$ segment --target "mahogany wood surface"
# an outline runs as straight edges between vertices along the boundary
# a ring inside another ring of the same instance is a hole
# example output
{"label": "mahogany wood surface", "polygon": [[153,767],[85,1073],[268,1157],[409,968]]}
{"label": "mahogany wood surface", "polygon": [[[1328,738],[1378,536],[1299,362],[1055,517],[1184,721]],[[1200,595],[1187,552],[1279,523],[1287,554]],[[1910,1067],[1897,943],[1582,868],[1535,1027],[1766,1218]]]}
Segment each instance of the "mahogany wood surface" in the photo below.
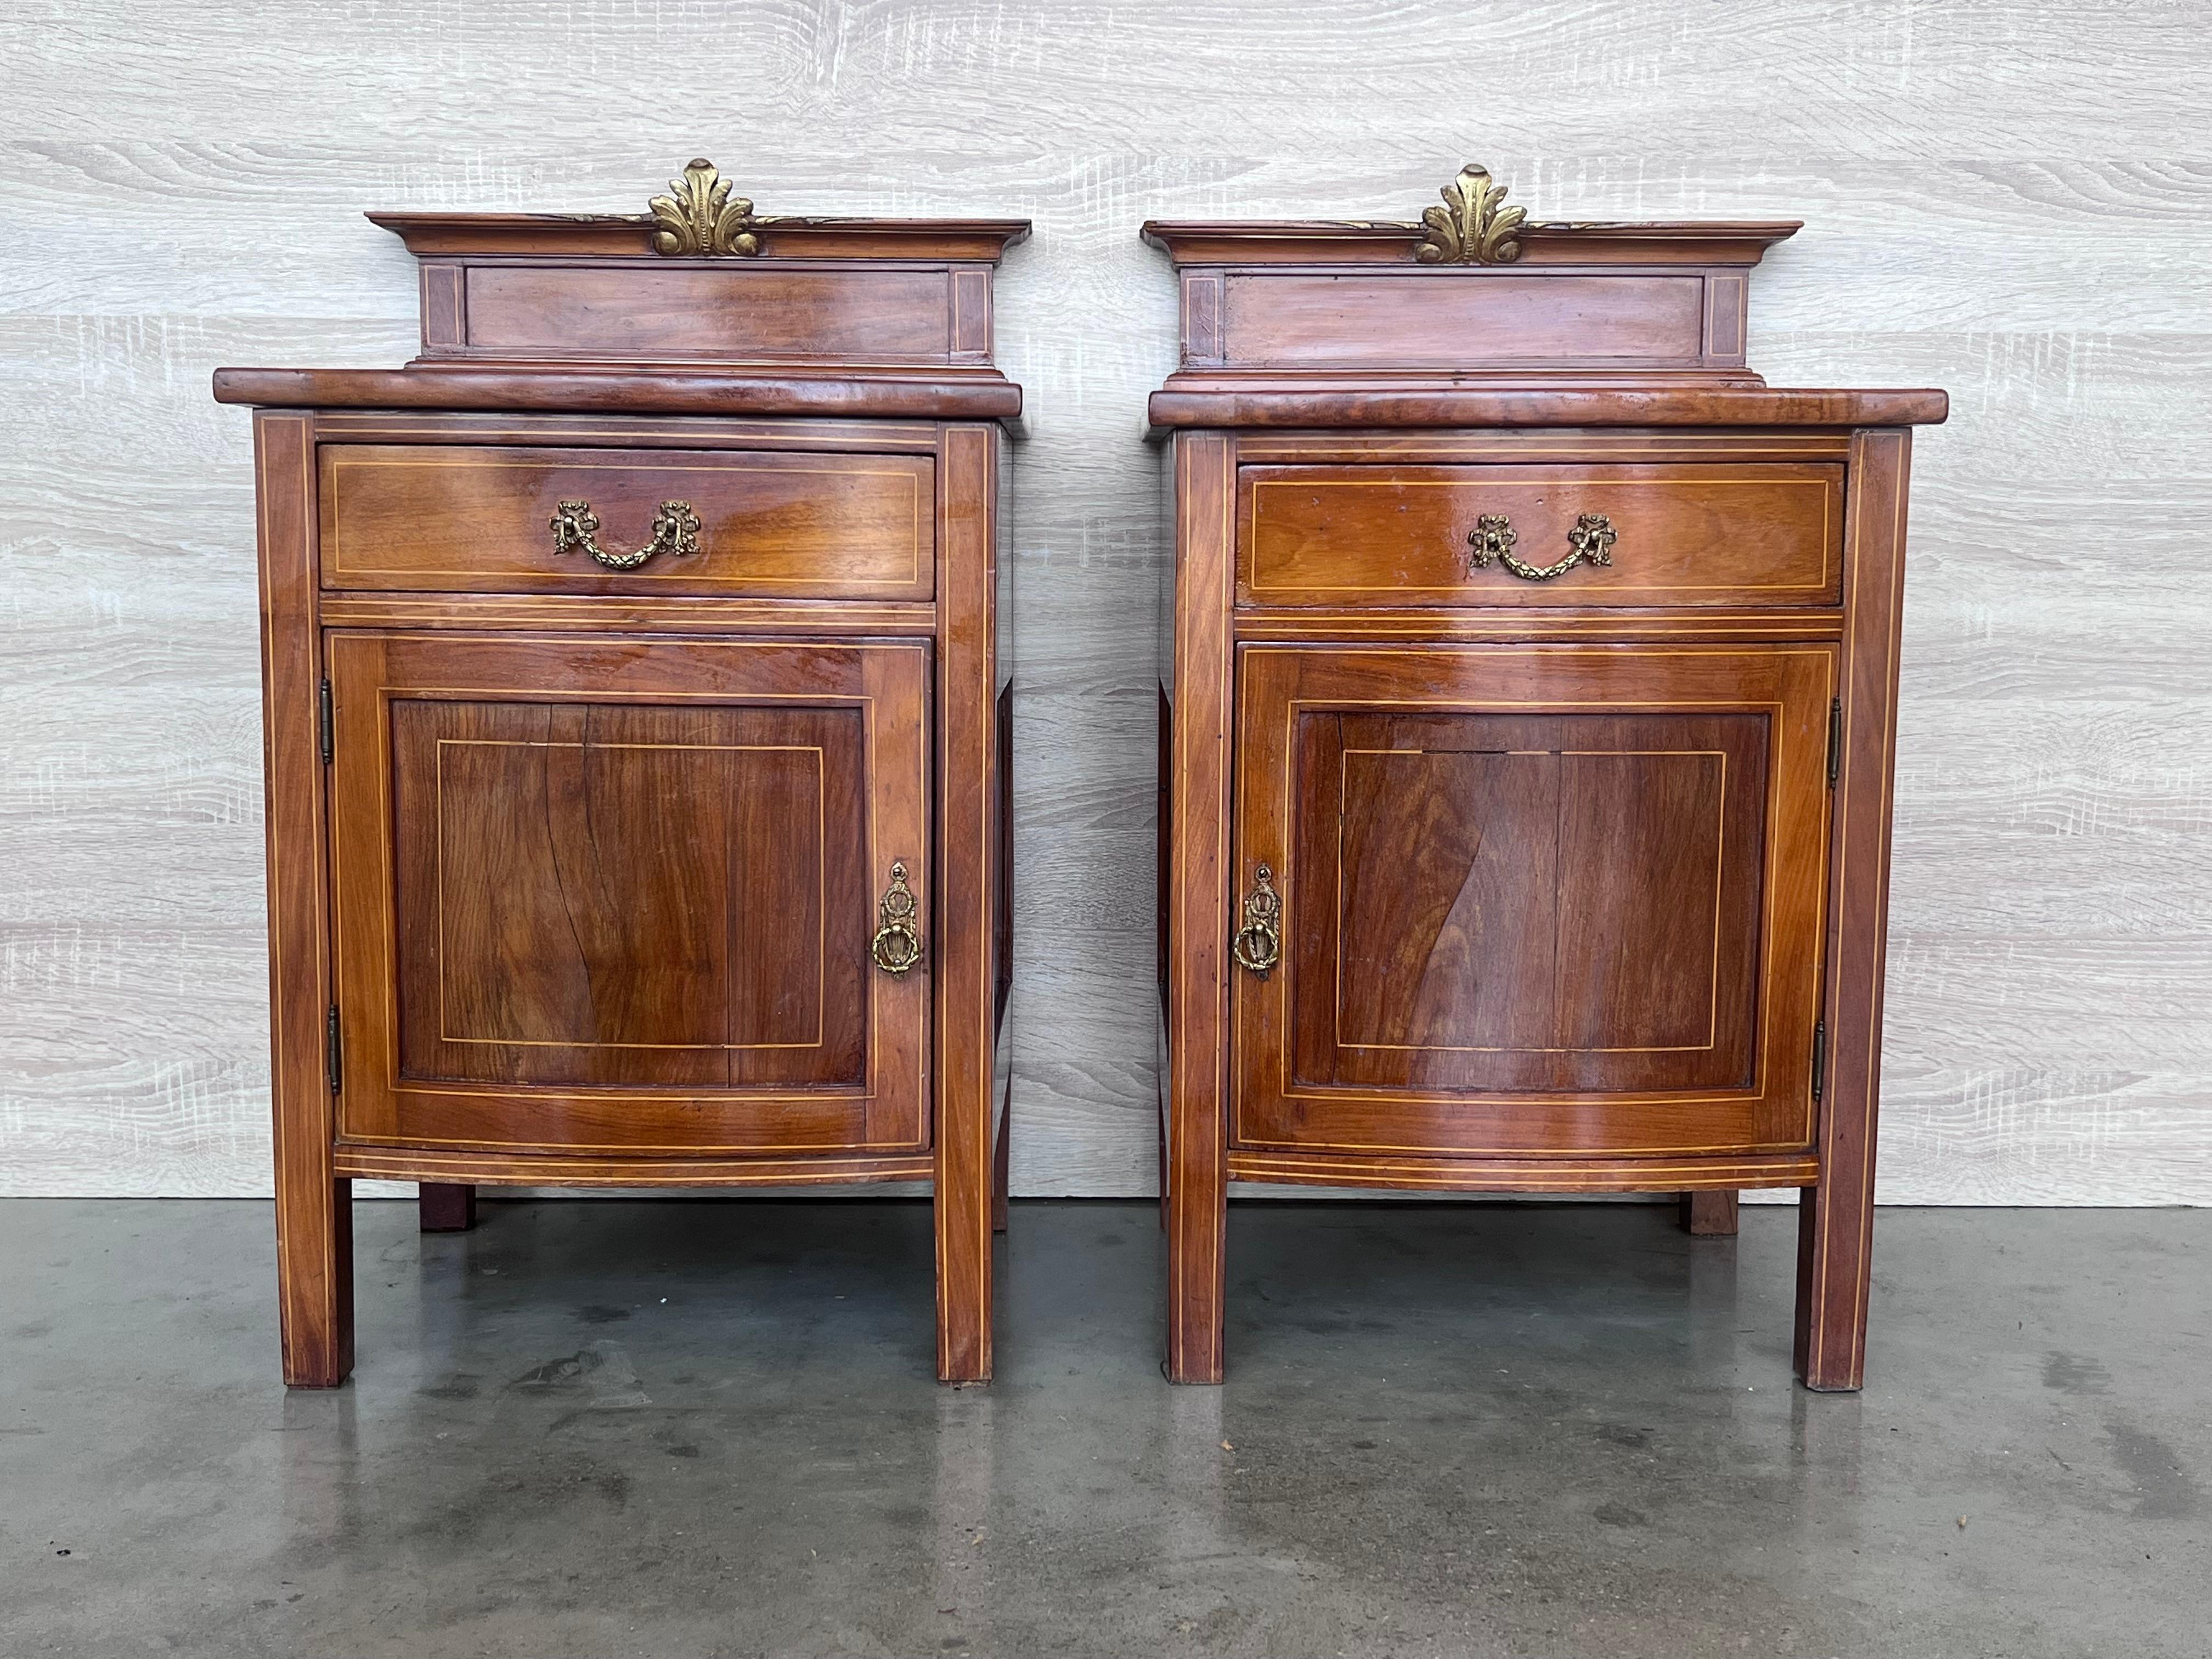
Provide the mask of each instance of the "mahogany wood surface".
{"label": "mahogany wood surface", "polygon": [[258,413],[254,422],[260,586],[268,870],[272,1095],[282,1370],[288,1385],[335,1388],[352,1370],[354,1338],[350,1183],[333,1165],[337,1104],[327,1075],[327,1011],[334,1002],[328,915],[328,840],[318,717],[318,689],[323,672],[323,639],[315,624],[314,469],[310,422],[295,415]]}
{"label": "mahogany wood surface", "polygon": [[750,415],[825,418],[1012,421],[1022,414],[1022,389],[994,370],[963,371],[957,368],[802,374],[795,368],[750,375],[709,373],[692,365],[658,371],[634,366],[609,368],[441,366],[395,369],[219,368],[212,377],[216,401],[258,406],[312,409],[727,416]]}
{"label": "mahogany wood surface", "polygon": [[477,1223],[477,1188],[474,1183],[423,1182],[418,1188],[418,1223],[421,1232],[467,1231]]}
{"label": "mahogany wood surface", "polygon": [[[1802,228],[1802,221],[1559,222],[1527,222],[1516,234],[1522,253],[1510,267],[1449,268],[1434,274],[1475,275],[1559,266],[1621,269],[1654,265],[1748,268],[1759,263],[1767,249]],[[1414,250],[1425,233],[1413,223],[1239,220],[1236,221],[1151,221],[1141,226],[1142,239],[1165,252],[1176,266],[1299,266],[1413,268]]]}
{"label": "mahogany wood surface", "polygon": [[939,1376],[946,1382],[987,1381],[993,1376],[994,1082],[997,1030],[994,898],[1001,889],[994,866],[1000,847],[995,781],[1000,766],[995,611],[997,538],[993,508],[998,492],[999,435],[987,426],[946,427],[940,440],[938,544],[942,619],[935,730],[939,877],[934,969],[938,986],[934,1058],[937,1082],[935,1212]]}
{"label": "mahogany wood surface", "polygon": [[[393,222],[422,257],[424,358],[404,370],[219,370],[217,399],[258,404],[280,1290],[287,1382],[332,1387],[352,1364],[349,1181],[415,1181],[426,1229],[466,1225],[477,1185],[760,1187],[921,1180],[934,1188],[940,1377],[989,1378],[994,1210],[1002,1219],[1007,1118],[993,1111],[997,1018],[1012,970],[1003,770],[1011,715],[998,672],[998,450],[1021,395],[990,363],[991,267],[1017,222],[776,221],[754,263],[659,259],[642,221],[429,214]],[[635,550],[665,500],[686,501],[702,522],[696,554],[665,549],[627,571],[554,550],[554,505],[587,501],[610,555]],[[902,866],[918,950],[903,972],[890,918],[894,863]]]}
{"label": "mahogany wood surface", "polygon": [[[1487,465],[1438,468],[1403,464],[1380,467],[1243,466],[1239,475],[1238,601],[1252,605],[1456,604],[1485,605],[1823,605],[1839,602],[1843,467],[1827,464]],[[1497,560],[1478,567],[1470,538],[1483,516],[1505,518],[1516,538],[1510,550],[1523,564],[1544,570],[1574,554],[1571,534],[1588,514],[1604,515],[1616,535],[1607,565],[1583,561],[1552,580],[1526,580]]]}
{"label": "mahogany wood surface", "polygon": [[[881,363],[943,363],[987,359],[989,347],[988,283],[978,271],[972,287],[955,268],[878,264],[819,268],[787,264],[654,261],[648,266],[479,263],[423,268],[426,290],[449,272],[456,288],[451,313],[426,309],[425,357],[747,362],[870,361]],[[962,316],[963,296],[976,314]]]}
{"label": "mahogany wood surface", "polygon": [[1809,1077],[1825,890],[1826,743],[1835,663],[1831,647],[1244,647],[1237,684],[1237,883],[1243,892],[1258,864],[1270,865],[1284,909],[1282,963],[1266,976],[1240,969],[1232,982],[1232,1146],[1528,1155],[1780,1151],[1807,1146],[1813,1128]]}
{"label": "mahogany wood surface", "polygon": [[347,1140],[454,1147],[724,1152],[924,1147],[929,963],[894,977],[867,967],[868,945],[895,860],[924,907],[929,902],[928,646],[679,641],[339,634],[331,635],[335,909],[346,1070],[339,1127]]}
{"label": "mahogany wood surface", "polygon": [[[1741,361],[1743,279],[1765,241],[1750,227],[1531,228],[1522,262],[1487,269],[1412,269],[1413,233],[1395,227],[1259,224],[1148,228],[1182,267],[1185,364],[1150,405],[1177,444],[1173,690],[1164,767],[1169,1375],[1190,1382],[1222,1376],[1224,1200],[1228,1180],[1407,1191],[1676,1192],[1693,1231],[1732,1232],[1740,1188],[1803,1188],[1796,1368],[1812,1388],[1856,1388],[1863,1376],[1906,427],[1944,418],[1940,391],[1770,391]],[[1540,582],[1471,562],[1478,516],[1508,517],[1522,562],[1554,564],[1579,514],[1604,514],[1616,532],[1609,566],[1583,562]],[[1263,863],[1279,904],[1278,933],[1242,935],[1260,959],[1227,965]],[[1701,305],[1656,303],[1670,283],[1704,287]]]}
{"label": "mahogany wood surface", "polygon": [[[653,252],[651,216],[375,210],[363,216],[400,238],[409,252],[428,262],[431,256],[541,258],[588,255],[596,268],[623,259],[653,268],[684,267],[691,261],[664,258]],[[762,217],[757,223],[763,265],[790,259],[994,264],[1005,250],[1026,240],[1032,228],[1025,219],[775,216]]]}
{"label": "mahogany wood surface", "polygon": [[1739,1231],[1739,1198],[1734,1189],[1686,1190],[1681,1194],[1679,1209],[1680,1224],[1693,1237],[1735,1237]]}
{"label": "mahogany wood surface", "polygon": [[775,1188],[889,1181],[929,1182],[934,1165],[929,1152],[845,1152],[731,1156],[611,1152],[482,1152],[340,1142],[332,1154],[333,1165],[344,1177],[495,1185],[602,1188],[665,1187],[673,1188]]}
{"label": "mahogany wood surface", "polygon": [[1827,993],[1827,1069],[1819,1135],[1821,1180],[1802,1194],[1795,1364],[1808,1388],[1850,1391],[1863,1385],[1870,1272],[1896,724],[1911,434],[1904,430],[1857,434],[1854,447],[1846,583],[1852,598],[1846,637],[1835,802]]}
{"label": "mahogany wood surface", "polygon": [[[324,443],[319,450],[323,582],[331,588],[647,594],[658,592],[925,600],[933,594],[933,462],[914,456]],[[635,569],[612,570],[580,549],[560,552],[549,521],[560,501],[585,501],[602,524],[596,538],[610,556],[626,556],[647,544],[660,502],[684,501],[699,519],[696,553],[656,552]]]}
{"label": "mahogany wood surface", "polygon": [[1175,440],[1176,587],[1173,623],[1172,787],[1170,804],[1167,1115],[1169,1277],[1165,1366],[1171,1382],[1218,1383],[1224,1376],[1229,957],[1235,875],[1231,844],[1231,726],[1235,709],[1231,626],[1235,529],[1235,453],[1232,438],[1218,432],[1193,432]]}
{"label": "mahogany wood surface", "polygon": [[1266,1150],[1231,1148],[1224,1160],[1228,1180],[1411,1191],[1554,1194],[1582,1192],[1621,1193],[1806,1187],[1818,1177],[1818,1160],[1813,1152],[1674,1157],[1443,1155],[1322,1150]]}
{"label": "mahogany wood surface", "polygon": [[1358,384],[1349,377],[1177,375],[1148,399],[1148,418],[1155,428],[1243,428],[1534,427],[1809,427],[1838,428],[1938,423],[1948,416],[1948,398],[1942,391],[1788,390],[1714,385],[1683,386],[1526,384],[1491,387],[1407,383]]}
{"label": "mahogany wood surface", "polygon": [[[1209,305],[1218,307],[1218,337],[1187,342],[1189,363],[1281,368],[1458,368],[1469,364],[1564,363],[1595,367],[1688,367],[1705,363],[1707,300],[1705,278],[1697,270],[1572,276],[1550,271],[1480,269],[1459,273],[1462,280],[1439,283],[1419,266],[1368,272],[1188,274],[1186,315],[1200,323]],[[1741,328],[1730,336],[1740,354]]]}

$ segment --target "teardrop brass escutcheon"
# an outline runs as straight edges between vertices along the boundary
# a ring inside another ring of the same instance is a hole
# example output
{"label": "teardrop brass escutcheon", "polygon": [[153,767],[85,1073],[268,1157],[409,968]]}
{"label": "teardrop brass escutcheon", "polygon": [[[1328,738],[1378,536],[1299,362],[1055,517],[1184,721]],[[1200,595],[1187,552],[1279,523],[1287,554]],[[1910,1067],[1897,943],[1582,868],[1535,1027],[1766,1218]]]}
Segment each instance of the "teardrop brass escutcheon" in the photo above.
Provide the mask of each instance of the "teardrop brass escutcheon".
{"label": "teardrop brass escutcheon", "polygon": [[880,970],[896,975],[911,970],[921,959],[923,947],[915,922],[918,915],[918,900],[908,885],[906,866],[902,861],[892,862],[890,884],[878,902],[878,927],[870,945],[871,956]]}
{"label": "teardrop brass escutcheon", "polygon": [[1231,940],[1232,955],[1239,965],[1264,978],[1280,958],[1280,937],[1281,901],[1272,884],[1272,870],[1263,862],[1255,867],[1254,889],[1243,899],[1243,924]]}

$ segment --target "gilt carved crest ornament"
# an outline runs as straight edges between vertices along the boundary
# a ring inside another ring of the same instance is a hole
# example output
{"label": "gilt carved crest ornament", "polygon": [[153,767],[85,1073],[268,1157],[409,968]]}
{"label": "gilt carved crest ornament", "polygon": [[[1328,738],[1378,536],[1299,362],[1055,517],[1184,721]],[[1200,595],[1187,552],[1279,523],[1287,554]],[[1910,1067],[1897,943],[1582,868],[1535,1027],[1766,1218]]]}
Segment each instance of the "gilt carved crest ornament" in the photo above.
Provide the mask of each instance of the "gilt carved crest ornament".
{"label": "gilt carved crest ornament", "polygon": [[1527,216],[1524,208],[1503,206],[1508,187],[1493,182],[1486,168],[1471,163],[1463,167],[1455,179],[1439,191],[1445,206],[1427,208],[1421,218],[1426,234],[1415,251],[1415,258],[1425,264],[1507,264],[1517,261],[1522,250],[1516,237]]}
{"label": "gilt carved crest ornament", "polygon": [[682,179],[671,180],[672,195],[653,196],[648,204],[653,228],[651,241],[653,252],[667,257],[744,257],[757,255],[761,246],[751,200],[732,197],[730,183],[721,179],[714,165],[702,158],[695,158],[684,168]]}

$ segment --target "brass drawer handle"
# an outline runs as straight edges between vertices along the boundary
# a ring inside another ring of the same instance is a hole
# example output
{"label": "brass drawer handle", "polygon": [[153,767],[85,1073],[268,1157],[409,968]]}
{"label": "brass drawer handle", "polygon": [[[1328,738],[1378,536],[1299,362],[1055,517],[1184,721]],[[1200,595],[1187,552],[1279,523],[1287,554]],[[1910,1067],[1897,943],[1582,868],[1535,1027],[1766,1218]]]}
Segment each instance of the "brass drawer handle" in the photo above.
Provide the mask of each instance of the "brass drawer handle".
{"label": "brass drawer handle", "polygon": [[561,501],[548,524],[554,533],[556,556],[582,550],[607,568],[626,571],[641,566],[655,554],[687,555],[697,553],[701,522],[687,501],[667,501],[660,502],[647,544],[632,552],[610,551],[595,540],[601,522],[586,501]]}
{"label": "brass drawer handle", "polygon": [[1482,515],[1468,539],[1473,550],[1470,569],[1484,568],[1495,561],[1516,577],[1531,581],[1552,580],[1584,561],[1601,567],[1612,565],[1611,550],[1618,537],[1606,514],[1579,514],[1576,526],[1566,533],[1572,550],[1565,558],[1548,567],[1536,568],[1516,557],[1510,550],[1518,536],[1505,516]]}
{"label": "brass drawer handle", "polygon": [[1272,885],[1272,869],[1263,862],[1256,866],[1255,888],[1243,899],[1243,925],[1231,939],[1232,956],[1239,965],[1264,978],[1280,958],[1280,935],[1281,901]]}
{"label": "brass drawer handle", "polygon": [[921,958],[921,942],[915,924],[919,902],[907,884],[904,862],[894,861],[891,866],[891,883],[878,902],[878,927],[869,947],[875,964],[886,974],[901,975],[911,970]]}

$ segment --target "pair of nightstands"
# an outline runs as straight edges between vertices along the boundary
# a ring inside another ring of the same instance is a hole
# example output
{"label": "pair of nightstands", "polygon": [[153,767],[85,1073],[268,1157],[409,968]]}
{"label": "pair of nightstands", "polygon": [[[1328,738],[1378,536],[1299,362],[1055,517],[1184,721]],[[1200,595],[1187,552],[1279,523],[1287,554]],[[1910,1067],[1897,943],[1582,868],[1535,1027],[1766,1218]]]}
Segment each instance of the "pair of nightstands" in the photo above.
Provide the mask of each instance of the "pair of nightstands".
{"label": "pair of nightstands", "polygon": [[[420,260],[423,353],[403,370],[221,370],[217,398],[258,407],[280,1273],[286,1380],[331,1386],[350,1370],[349,1181],[422,1182],[426,1224],[465,1224],[475,1185],[728,1186],[927,1180],[935,1201],[940,1376],[991,1375],[991,1232],[1004,1200],[1011,939],[1008,649],[999,469],[1021,393],[991,362],[994,268],[1024,222],[766,218],[696,161],[645,216],[378,215]],[[1863,1352],[1907,432],[1944,414],[1940,392],[1771,392],[1743,363],[1747,273],[1793,225],[1528,225],[1471,168],[1420,224],[1153,224],[1180,272],[1183,365],[1152,404],[1176,466],[1176,583],[1164,713],[1164,1134],[1173,1376],[1218,1380],[1227,1181],[1527,1191],[1805,1189],[1798,1369],[1813,1387],[1856,1387]]]}

